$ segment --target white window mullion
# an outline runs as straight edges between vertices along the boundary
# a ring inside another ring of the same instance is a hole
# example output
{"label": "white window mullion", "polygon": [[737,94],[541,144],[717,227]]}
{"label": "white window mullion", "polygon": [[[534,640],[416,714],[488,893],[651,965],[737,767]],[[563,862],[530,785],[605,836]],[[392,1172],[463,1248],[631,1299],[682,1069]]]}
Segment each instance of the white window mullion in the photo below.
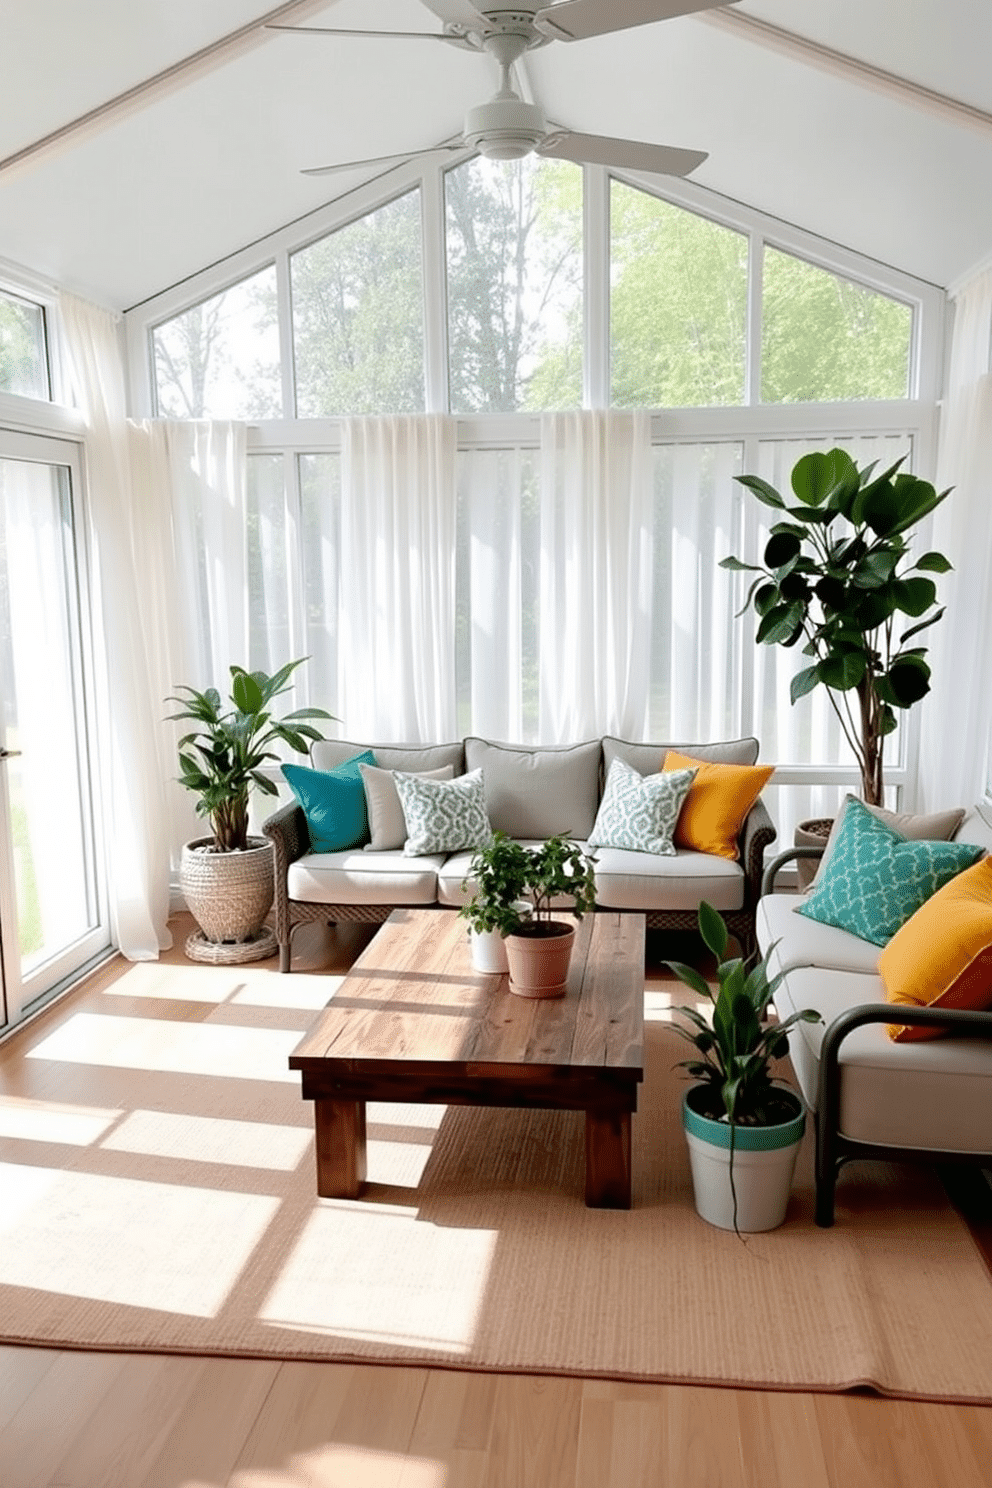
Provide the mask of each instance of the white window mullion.
{"label": "white window mullion", "polygon": [[281,250],[276,256],[276,272],[281,381],[283,418],[294,420],[296,413],[295,363],[289,254]]}
{"label": "white window mullion", "polygon": [[444,172],[438,170],[426,172],[422,183],[424,330],[425,382],[426,412],[443,413],[448,410],[449,398],[446,297],[446,275],[444,209]]}
{"label": "white window mullion", "polygon": [[609,324],[609,205],[610,189],[608,173],[603,167],[585,166],[584,172],[583,208],[585,249],[584,266],[584,374],[583,403],[586,408],[608,408],[611,402]]}

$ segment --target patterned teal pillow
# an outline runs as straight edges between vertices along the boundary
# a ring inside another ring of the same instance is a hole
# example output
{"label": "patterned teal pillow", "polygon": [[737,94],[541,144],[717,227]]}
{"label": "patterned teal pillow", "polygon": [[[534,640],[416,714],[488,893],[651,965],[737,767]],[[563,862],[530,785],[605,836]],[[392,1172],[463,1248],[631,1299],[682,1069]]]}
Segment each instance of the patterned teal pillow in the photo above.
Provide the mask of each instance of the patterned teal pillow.
{"label": "patterned teal pillow", "polygon": [[967,843],[908,840],[874,815],[856,798],[849,799],[833,851],[823,873],[798,912],[814,920],[849,931],[860,938],[883,947],[920,906],[948,881],[983,857],[983,848]]}
{"label": "patterned teal pillow", "polygon": [[393,777],[406,822],[407,838],[403,850],[405,855],[412,856],[469,850],[485,845],[493,834],[486,810],[483,771],[479,769],[450,781],[431,780],[425,776],[395,771]]}
{"label": "patterned teal pillow", "polygon": [[673,834],[683,804],[697,772],[695,768],[669,771],[643,776],[620,758],[615,758],[611,763],[597,817],[588,840],[589,845],[629,849],[657,855],[676,856]]}
{"label": "patterned teal pillow", "polygon": [[375,765],[375,754],[366,750],[328,771],[321,771],[291,763],[282,766],[282,771],[304,811],[312,850],[318,854],[340,851],[367,843],[370,837],[364,786],[359,770],[359,764]]}

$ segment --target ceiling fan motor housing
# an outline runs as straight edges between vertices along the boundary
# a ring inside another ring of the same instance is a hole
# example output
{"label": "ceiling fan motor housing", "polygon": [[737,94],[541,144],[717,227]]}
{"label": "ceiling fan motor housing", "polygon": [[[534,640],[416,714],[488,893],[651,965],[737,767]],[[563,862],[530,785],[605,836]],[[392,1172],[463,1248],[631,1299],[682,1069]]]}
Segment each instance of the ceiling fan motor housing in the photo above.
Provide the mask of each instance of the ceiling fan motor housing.
{"label": "ceiling fan motor housing", "polygon": [[512,160],[521,158],[532,152],[549,131],[543,111],[538,106],[525,102],[513,94],[509,96],[498,96],[470,110],[465,117],[463,134],[466,145],[477,150],[488,158],[499,160]]}

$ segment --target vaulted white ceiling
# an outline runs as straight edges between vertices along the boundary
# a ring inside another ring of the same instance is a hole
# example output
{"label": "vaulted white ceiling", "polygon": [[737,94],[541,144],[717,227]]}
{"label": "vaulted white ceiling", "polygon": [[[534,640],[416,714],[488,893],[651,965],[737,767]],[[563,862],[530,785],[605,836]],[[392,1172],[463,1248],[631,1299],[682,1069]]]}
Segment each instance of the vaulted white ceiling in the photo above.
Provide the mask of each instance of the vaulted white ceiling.
{"label": "vaulted white ceiling", "polygon": [[[277,7],[274,0],[161,0],[0,0],[0,257],[117,309],[126,309],[354,188],[375,173],[367,169],[316,179],[299,174],[307,166],[424,147],[459,133],[465,111],[495,91],[492,60],[439,43],[288,35],[256,26]],[[557,42],[526,57],[524,81],[552,119],[574,129],[709,151],[695,183],[944,287],[992,254],[992,7],[980,0],[744,0],[739,5],[571,44]],[[303,0],[279,8],[287,22],[430,31],[458,0]]]}

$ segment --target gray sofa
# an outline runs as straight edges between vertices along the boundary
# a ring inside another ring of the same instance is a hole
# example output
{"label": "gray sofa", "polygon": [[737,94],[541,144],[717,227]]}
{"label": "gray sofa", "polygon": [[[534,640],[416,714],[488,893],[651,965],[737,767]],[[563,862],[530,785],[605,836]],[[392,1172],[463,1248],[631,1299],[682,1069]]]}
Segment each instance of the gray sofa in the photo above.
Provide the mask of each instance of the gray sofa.
{"label": "gray sofa", "polygon": [[[791,1063],[804,1097],[816,1120],[816,1220],[823,1227],[833,1223],[835,1186],[840,1167],[853,1158],[914,1159],[937,1163],[957,1161],[992,1163],[992,1012],[953,1012],[889,1005],[878,969],[880,946],[795,912],[805,895],[773,892],[777,870],[798,856],[818,857],[824,849],[805,848],[783,852],[768,865],[757,913],[757,941],[762,953],[771,951],[770,972],[785,974],[774,1000],[781,1019],[805,1007],[820,1012],[823,1024],[797,1023],[789,1034]],[[992,853],[992,814],[978,806],[966,814],[954,840],[979,844]],[[945,1036],[917,1042],[893,1043],[886,1031],[891,1023],[940,1026]]]}
{"label": "gray sofa", "polygon": [[[754,738],[707,744],[631,742],[609,736],[571,746],[528,747],[471,737],[442,745],[383,745],[324,740],[312,745],[312,767],[327,770],[370,748],[382,769],[424,771],[450,765],[456,776],[481,767],[484,775],[487,813],[492,827],[526,843],[565,833],[584,843],[593,826],[605,778],[613,758],[620,758],[644,775],[658,771],[668,748],[717,763],[754,764],[759,744]],[[290,971],[292,931],[302,922],[384,921],[394,908],[416,906],[458,909],[472,893],[463,887],[472,853],[411,857],[398,850],[374,852],[359,847],[336,853],[312,853],[303,811],[295,802],[274,813],[261,827],[275,847],[275,924],[282,972]],[[777,834],[760,797],[749,813],[739,837],[739,861],[680,849],[674,858],[612,848],[596,848],[597,907],[643,912],[650,928],[695,929],[699,903],[704,899],[720,909],[732,934],[749,950],[754,941],[754,921],[766,848]]]}

